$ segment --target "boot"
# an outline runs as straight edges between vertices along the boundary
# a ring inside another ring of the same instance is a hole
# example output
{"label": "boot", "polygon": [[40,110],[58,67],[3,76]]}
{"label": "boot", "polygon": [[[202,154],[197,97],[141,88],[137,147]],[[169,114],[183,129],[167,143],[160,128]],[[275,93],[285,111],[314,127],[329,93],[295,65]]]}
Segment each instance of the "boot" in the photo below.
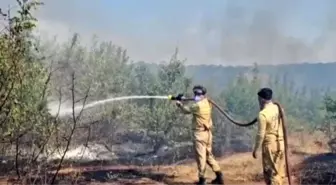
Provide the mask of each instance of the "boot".
{"label": "boot", "polygon": [[206,179],[203,177],[199,177],[199,181],[195,184],[200,185],[206,185]]}
{"label": "boot", "polygon": [[224,180],[222,172],[219,171],[214,173],[216,173],[216,177],[212,182],[211,180],[211,184],[217,184],[224,185]]}

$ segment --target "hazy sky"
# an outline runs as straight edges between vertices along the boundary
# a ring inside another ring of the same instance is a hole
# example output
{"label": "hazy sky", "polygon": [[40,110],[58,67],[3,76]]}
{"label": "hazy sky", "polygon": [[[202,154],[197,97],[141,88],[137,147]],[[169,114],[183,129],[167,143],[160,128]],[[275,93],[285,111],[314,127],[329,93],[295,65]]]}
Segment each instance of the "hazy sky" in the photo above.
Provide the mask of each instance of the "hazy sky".
{"label": "hazy sky", "polygon": [[[255,62],[266,64],[309,62],[319,61],[324,62],[334,61],[336,57],[335,47],[336,37],[333,18],[336,14],[332,13],[336,8],[335,0],[201,0],[45,0],[45,5],[38,11],[39,25],[42,34],[57,35],[59,42],[67,39],[74,31],[80,33],[82,38],[88,42],[94,33],[102,40],[109,40],[128,49],[130,57],[135,60],[143,60],[151,62],[157,62],[168,59],[173,52],[175,47],[179,47],[181,56],[187,58],[189,64],[200,64],[207,63],[229,65],[251,64]],[[7,7],[10,1],[14,6],[15,0],[1,0],[0,7]]]}

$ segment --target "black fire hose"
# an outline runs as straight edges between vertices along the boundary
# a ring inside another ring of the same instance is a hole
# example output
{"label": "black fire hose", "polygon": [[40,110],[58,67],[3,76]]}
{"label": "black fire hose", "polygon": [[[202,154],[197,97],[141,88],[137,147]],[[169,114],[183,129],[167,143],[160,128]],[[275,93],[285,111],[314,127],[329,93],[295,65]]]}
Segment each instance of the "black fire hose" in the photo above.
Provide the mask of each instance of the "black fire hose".
{"label": "black fire hose", "polygon": [[238,126],[245,127],[251,126],[255,124],[257,122],[257,118],[256,118],[250,122],[246,123],[242,123],[235,120],[227,113],[218,105],[212,100],[210,99],[208,99],[210,103],[216,107],[220,113],[226,117],[227,119],[233,123]]}

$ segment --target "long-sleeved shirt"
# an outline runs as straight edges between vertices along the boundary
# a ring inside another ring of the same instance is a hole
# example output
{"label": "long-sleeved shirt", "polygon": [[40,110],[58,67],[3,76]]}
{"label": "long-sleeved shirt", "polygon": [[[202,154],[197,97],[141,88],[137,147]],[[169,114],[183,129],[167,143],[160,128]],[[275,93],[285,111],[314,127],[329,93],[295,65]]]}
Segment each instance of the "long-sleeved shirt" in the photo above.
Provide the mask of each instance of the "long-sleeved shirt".
{"label": "long-sleeved shirt", "polygon": [[181,106],[181,110],[186,114],[192,114],[193,116],[193,129],[197,131],[198,130],[202,131],[205,129],[210,129],[212,126],[211,110],[212,111],[211,105],[207,99],[205,98],[201,100],[192,104],[193,105],[187,106],[185,105]]}
{"label": "long-sleeved shirt", "polygon": [[281,141],[283,140],[283,131],[282,122],[280,118],[279,120],[280,113],[279,115],[279,110],[277,105],[271,102],[265,105],[263,109],[259,112],[258,117],[258,130],[255,142],[255,145],[254,150],[257,151],[263,143],[266,144],[270,142]]}

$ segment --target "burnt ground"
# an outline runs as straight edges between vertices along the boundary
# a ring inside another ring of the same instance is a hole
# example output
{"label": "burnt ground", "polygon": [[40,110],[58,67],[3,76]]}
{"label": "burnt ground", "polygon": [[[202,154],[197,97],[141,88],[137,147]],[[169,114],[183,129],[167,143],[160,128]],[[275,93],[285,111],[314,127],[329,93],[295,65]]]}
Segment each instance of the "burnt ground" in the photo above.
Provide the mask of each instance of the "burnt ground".
{"label": "burnt ground", "polygon": [[[141,184],[166,184],[171,185],[182,184],[189,185],[194,183],[196,179],[193,178],[175,179],[174,175],[167,175],[166,173],[162,173],[150,171],[134,169],[130,168],[131,169],[116,169],[102,170],[85,172],[81,174],[90,180],[90,184],[118,184],[122,185]],[[260,184],[260,182],[251,182],[248,184]],[[208,178],[207,181],[209,184],[212,179]]]}
{"label": "burnt ground", "polygon": [[[78,174],[79,183],[90,184],[119,184],[123,185],[134,184],[191,184],[197,180],[195,170],[181,170],[180,165],[172,166],[142,166],[144,167],[136,166],[92,166],[88,166],[76,167],[68,170],[73,171],[69,173],[65,168],[62,172],[63,175],[68,174],[73,174],[76,170]],[[336,184],[336,154],[332,153],[322,153],[324,154],[319,154],[307,156],[304,158],[300,158],[300,161],[296,161],[296,164],[292,164],[293,169],[292,174],[296,177],[292,177],[294,181],[293,183],[302,185],[305,184],[319,184],[323,185],[330,184]],[[239,181],[235,181],[231,178],[225,183],[236,184],[264,184],[262,177],[256,178],[258,180],[245,182]],[[209,183],[214,176],[208,176],[207,182]],[[227,169],[223,169],[224,174],[229,173]],[[187,168],[194,168],[196,167],[191,165]],[[261,175],[256,172],[256,176]]]}
{"label": "burnt ground", "polygon": [[[155,167],[124,167],[121,166],[117,167],[106,167],[103,169],[94,169],[86,170],[80,173],[80,177],[77,182],[80,184],[85,183],[83,184],[98,185],[120,185],[143,184],[153,184],[157,185],[162,184],[174,185],[179,184],[184,184],[188,185],[192,184],[197,180],[192,176],[183,176],[183,178],[178,178],[178,176],[172,175],[174,168],[170,168],[159,169]],[[260,182],[250,182],[246,184],[260,184]],[[211,178],[207,178],[207,182],[210,184]],[[235,182],[231,182],[232,184]]]}
{"label": "burnt ground", "polygon": [[[187,164],[182,165],[184,169],[183,172],[181,165],[151,166],[146,166],[114,165],[107,162],[100,162],[96,161],[91,163],[67,165],[63,167],[58,176],[56,185],[113,185],[117,184],[124,185],[136,185],[140,184],[157,185],[161,184],[174,185],[183,184],[181,185],[193,184],[197,179],[195,166],[189,165],[194,160],[186,161]],[[297,176],[298,182],[294,184],[307,185],[336,185],[336,154],[330,153],[326,153],[322,154],[312,155],[306,158],[296,159],[294,160],[298,162],[294,166],[293,173]],[[264,184],[261,177],[256,180],[242,181],[232,180],[232,176],[226,179],[226,185],[260,185]],[[48,178],[31,178],[25,181],[27,185],[38,185],[51,184],[49,183],[45,183],[45,179],[49,179],[50,180],[54,172],[50,171],[48,177]],[[0,179],[0,185],[8,184],[7,178]],[[209,182],[215,176],[211,175],[207,175],[207,181]],[[224,174],[228,174],[230,169],[223,169]],[[229,165],[224,162],[225,158],[221,161],[223,165]],[[13,183],[13,180],[8,180]],[[290,157],[293,159],[294,155]]]}
{"label": "burnt ground", "polygon": [[323,153],[325,154],[320,154],[314,155],[303,160],[301,164],[299,174],[298,174],[301,184],[336,184],[336,154],[332,153]]}

